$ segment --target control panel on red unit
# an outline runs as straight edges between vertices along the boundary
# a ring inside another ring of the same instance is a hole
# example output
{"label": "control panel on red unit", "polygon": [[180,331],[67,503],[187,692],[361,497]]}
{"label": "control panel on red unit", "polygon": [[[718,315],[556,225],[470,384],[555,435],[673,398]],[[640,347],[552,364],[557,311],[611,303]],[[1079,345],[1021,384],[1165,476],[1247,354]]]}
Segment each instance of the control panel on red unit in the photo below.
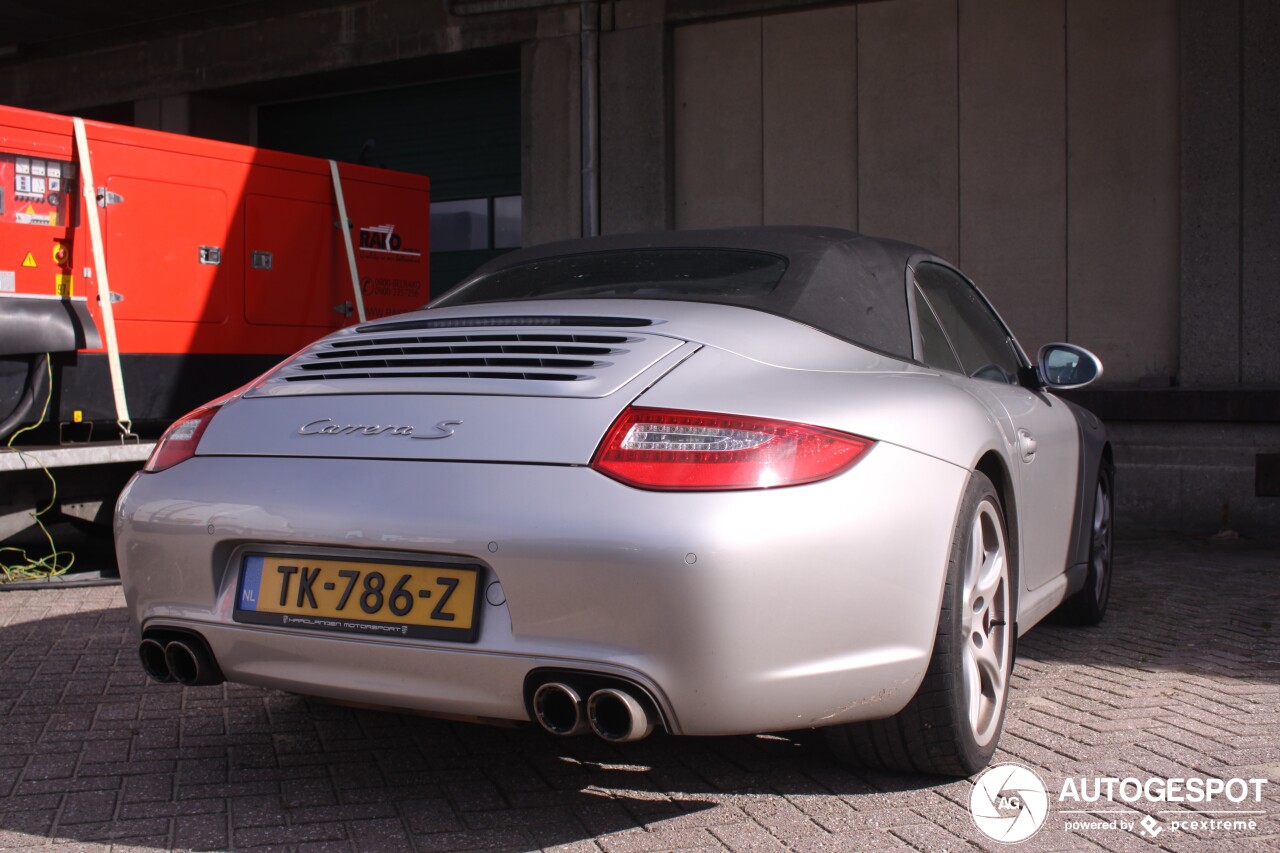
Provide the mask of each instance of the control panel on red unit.
{"label": "control panel on red unit", "polygon": [[45,226],[65,225],[68,206],[68,195],[74,186],[75,164],[65,161],[0,152],[0,222]]}

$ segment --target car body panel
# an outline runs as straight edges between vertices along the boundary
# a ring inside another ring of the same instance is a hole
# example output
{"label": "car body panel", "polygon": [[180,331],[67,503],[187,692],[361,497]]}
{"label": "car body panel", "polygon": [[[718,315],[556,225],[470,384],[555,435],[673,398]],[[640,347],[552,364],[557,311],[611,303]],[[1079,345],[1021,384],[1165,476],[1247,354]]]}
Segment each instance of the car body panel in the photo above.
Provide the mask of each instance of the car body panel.
{"label": "car body panel", "polygon": [[963,381],[968,391],[986,402],[988,408],[1002,414],[998,419],[1005,445],[1010,471],[1018,482],[1020,494],[1035,495],[1035,500],[1021,502],[1017,520],[1022,588],[1029,592],[1061,575],[1069,559],[1071,530],[1078,493],[1080,445],[1079,427],[1073,414],[1064,402],[1049,395],[1017,386],[979,380]]}
{"label": "car body panel", "polygon": [[[663,697],[672,730],[699,735],[794,728],[893,713],[912,696],[931,648],[954,507],[968,472],[930,457],[884,443],[846,473],[821,483],[762,492],[663,494],[632,489],[585,467],[364,460],[231,457],[197,457],[163,473],[137,477],[122,496],[117,527],[126,598],[139,631],[160,625],[196,630],[207,639],[227,677],[348,700],[367,690],[366,700],[403,708],[526,719],[517,680],[539,665],[628,673]],[[235,624],[232,618],[239,554],[272,551],[381,559],[459,557],[485,566],[485,584],[500,581],[504,605],[485,605],[476,644],[369,638]],[[494,674],[447,661],[460,654],[519,659],[492,667],[509,675],[494,690],[506,698],[468,706],[466,698]],[[366,654],[372,646],[415,650],[417,663],[405,669],[406,652],[384,659]],[[836,505],[844,520],[834,538],[825,510]],[[572,539],[562,534],[569,495],[574,513]],[[789,530],[784,539],[769,534],[778,524]],[[919,481],[932,484],[927,496],[917,492]]]}

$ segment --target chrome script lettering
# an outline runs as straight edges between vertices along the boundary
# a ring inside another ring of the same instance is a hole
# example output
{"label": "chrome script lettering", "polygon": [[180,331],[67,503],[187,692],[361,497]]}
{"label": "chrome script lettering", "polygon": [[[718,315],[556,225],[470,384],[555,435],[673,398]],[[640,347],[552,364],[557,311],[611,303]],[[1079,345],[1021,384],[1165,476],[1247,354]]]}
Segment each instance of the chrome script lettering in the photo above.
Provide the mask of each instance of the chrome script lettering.
{"label": "chrome script lettering", "polygon": [[324,418],[304,424],[297,432],[302,435],[349,435],[353,434],[374,435],[385,433],[393,435],[412,435],[414,427],[407,425],[355,424],[340,425],[335,423],[330,419]]}
{"label": "chrome script lettering", "polygon": [[411,425],[355,424],[337,424],[327,417],[306,423],[296,433],[303,436],[369,435],[379,435],[384,434],[422,439],[437,439],[449,437],[455,433],[453,426],[462,424],[462,420],[442,420],[433,427],[435,433],[415,434],[415,427]]}
{"label": "chrome script lettering", "polygon": [[462,424],[463,420],[445,420],[437,423],[434,428],[439,432],[432,434],[412,435],[411,437],[415,439],[437,439],[449,437],[455,433],[453,426]]}

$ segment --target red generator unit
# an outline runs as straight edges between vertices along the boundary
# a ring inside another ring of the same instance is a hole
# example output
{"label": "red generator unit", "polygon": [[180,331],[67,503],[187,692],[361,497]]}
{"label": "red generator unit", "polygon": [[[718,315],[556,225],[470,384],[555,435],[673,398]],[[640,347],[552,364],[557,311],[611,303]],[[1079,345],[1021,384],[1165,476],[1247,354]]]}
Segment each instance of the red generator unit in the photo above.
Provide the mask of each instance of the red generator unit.
{"label": "red generator unit", "polygon": [[226,143],[0,106],[0,442],[39,419],[48,402],[43,427],[21,436],[20,443],[50,445],[118,438],[117,420],[140,436],[153,436],[186,411],[241,385],[313,340],[343,325],[413,309],[427,302],[430,185],[425,177]]}

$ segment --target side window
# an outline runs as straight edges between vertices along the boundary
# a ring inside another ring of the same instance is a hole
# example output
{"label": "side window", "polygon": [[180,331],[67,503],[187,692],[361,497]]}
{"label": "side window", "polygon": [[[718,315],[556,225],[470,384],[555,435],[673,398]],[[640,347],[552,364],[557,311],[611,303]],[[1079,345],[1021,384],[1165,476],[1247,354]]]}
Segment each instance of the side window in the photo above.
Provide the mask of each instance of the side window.
{"label": "side window", "polygon": [[922,359],[929,367],[960,373],[964,373],[928,301],[916,285],[914,291],[917,320],[922,347]]}
{"label": "side window", "polygon": [[962,365],[962,372],[974,378],[1016,384],[1020,363],[1009,332],[972,285],[951,270],[936,264],[924,263],[916,268],[916,281],[936,315]]}

